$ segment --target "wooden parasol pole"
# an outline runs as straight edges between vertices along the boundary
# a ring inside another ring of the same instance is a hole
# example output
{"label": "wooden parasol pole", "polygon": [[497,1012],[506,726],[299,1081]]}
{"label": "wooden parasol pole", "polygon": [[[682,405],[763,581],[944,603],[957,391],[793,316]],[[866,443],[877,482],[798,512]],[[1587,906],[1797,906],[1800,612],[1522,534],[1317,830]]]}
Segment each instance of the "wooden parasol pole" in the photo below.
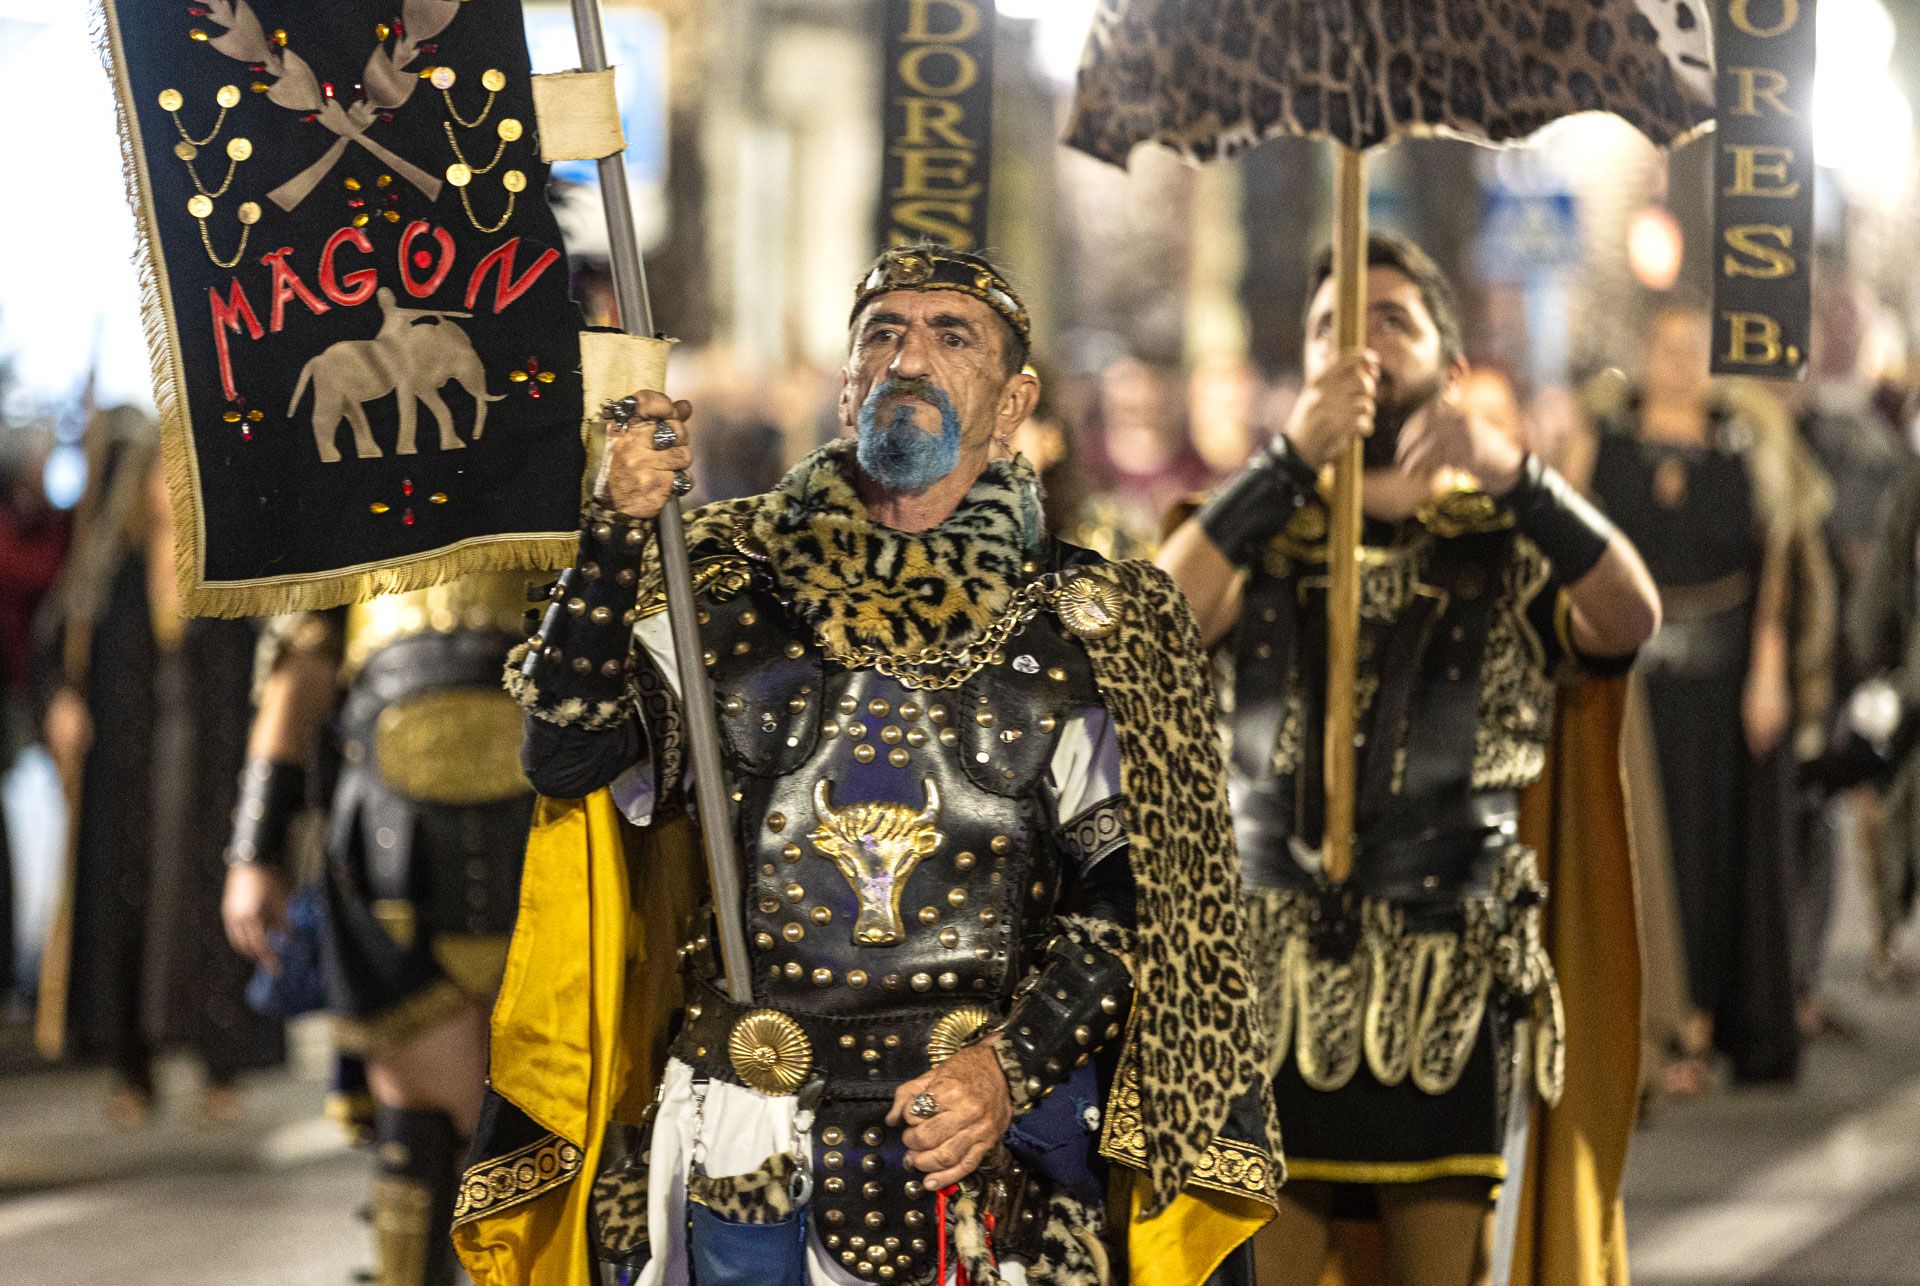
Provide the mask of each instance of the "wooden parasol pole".
{"label": "wooden parasol pole", "polygon": [[[1346,880],[1352,872],[1356,774],[1356,695],[1359,589],[1359,553],[1362,519],[1363,440],[1357,438],[1334,466],[1327,549],[1329,570],[1326,721],[1324,756],[1326,803],[1323,845],[1325,875],[1334,882]],[[1367,289],[1366,253],[1367,225],[1365,153],[1345,146],[1337,148],[1333,248],[1335,292],[1334,328],[1338,352],[1343,356],[1364,350]]]}

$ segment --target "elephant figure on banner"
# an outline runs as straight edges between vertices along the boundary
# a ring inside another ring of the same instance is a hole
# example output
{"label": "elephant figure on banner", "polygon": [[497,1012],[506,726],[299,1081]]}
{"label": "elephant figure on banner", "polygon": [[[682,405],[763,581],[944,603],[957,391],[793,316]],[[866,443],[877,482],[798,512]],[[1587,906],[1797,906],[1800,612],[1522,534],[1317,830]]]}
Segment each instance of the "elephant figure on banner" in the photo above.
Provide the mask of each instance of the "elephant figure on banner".
{"label": "elephant figure on banner", "polygon": [[293,416],[311,382],[314,394],[312,424],[320,460],[330,464],[341,460],[336,437],[341,420],[351,423],[358,458],[379,458],[384,454],[373,438],[364,407],[392,393],[398,396],[399,427],[394,449],[398,455],[416,454],[417,403],[425,403],[438,425],[441,450],[461,449],[467,444],[455,431],[452,413],[438,392],[448,381],[459,383],[474,399],[476,416],[471,436],[476,441],[483,435],[488,404],[505,396],[488,394],[484,367],[468,336],[452,319],[472,317],[470,313],[400,308],[391,289],[382,287],[377,296],[384,318],[374,339],[338,341],[313,357],[302,370],[287,412]]}

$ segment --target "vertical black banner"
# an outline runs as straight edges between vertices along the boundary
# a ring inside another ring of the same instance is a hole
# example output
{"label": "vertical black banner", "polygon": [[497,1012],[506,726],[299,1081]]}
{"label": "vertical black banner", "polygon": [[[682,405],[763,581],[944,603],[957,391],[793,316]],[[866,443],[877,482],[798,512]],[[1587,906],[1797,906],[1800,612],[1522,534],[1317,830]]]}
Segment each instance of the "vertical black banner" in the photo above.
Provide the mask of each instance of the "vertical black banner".
{"label": "vertical black banner", "polygon": [[1714,7],[1717,102],[1713,373],[1797,379],[1805,370],[1810,322],[1810,262],[1813,250],[1814,164],[1811,115],[1815,52],[1815,0],[1717,0]]}
{"label": "vertical black banner", "polygon": [[978,250],[987,238],[995,0],[887,0],[883,116],[885,140],[877,235],[882,247],[932,241],[963,250]]}

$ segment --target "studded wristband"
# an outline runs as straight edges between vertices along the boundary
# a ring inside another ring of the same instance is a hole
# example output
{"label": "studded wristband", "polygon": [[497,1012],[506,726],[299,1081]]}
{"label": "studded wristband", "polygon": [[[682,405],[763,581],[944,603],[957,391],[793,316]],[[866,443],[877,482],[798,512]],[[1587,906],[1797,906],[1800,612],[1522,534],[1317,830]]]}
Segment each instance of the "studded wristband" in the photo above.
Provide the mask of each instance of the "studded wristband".
{"label": "studded wristband", "polygon": [[275,867],[284,866],[292,821],[305,804],[306,773],[301,765],[260,758],[249,761],[240,775],[238,801],[234,810],[232,836],[225,855],[228,865],[256,863]]}
{"label": "studded wristband", "polygon": [[1549,561],[1562,585],[1572,586],[1596,566],[1611,542],[1615,529],[1612,523],[1556,471],[1546,465],[1538,456],[1529,452],[1522,467],[1520,480],[1503,500],[1513,513],[1517,529],[1533,541]]}
{"label": "studded wristband", "polygon": [[1256,453],[1246,466],[1228,480],[1196,514],[1195,520],[1230,561],[1239,564],[1284,527],[1291,515],[1316,493],[1317,473],[1296,453],[1284,436],[1278,436]]}
{"label": "studded wristband", "polygon": [[1071,928],[1052,939],[1041,970],[1017,987],[1013,1007],[994,1048],[1009,1081],[1016,1111],[1025,1111],[1121,1033],[1132,998],[1133,980],[1123,957],[1088,940],[1088,936]]}
{"label": "studded wristband", "polygon": [[553,723],[594,728],[609,726],[632,710],[632,698],[628,678],[640,572],[650,533],[650,524],[595,507],[588,509],[575,565],[562,574],[550,593],[550,602],[536,636],[513,655],[507,686],[530,713]]}

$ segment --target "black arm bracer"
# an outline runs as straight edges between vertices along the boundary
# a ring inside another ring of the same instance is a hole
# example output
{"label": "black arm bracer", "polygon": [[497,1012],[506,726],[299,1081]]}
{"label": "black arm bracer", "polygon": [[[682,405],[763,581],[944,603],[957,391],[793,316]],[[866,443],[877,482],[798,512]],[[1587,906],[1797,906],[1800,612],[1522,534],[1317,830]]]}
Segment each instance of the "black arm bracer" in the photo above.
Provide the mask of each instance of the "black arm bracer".
{"label": "black arm bracer", "polygon": [[1079,918],[1067,921],[1049,944],[1041,970],[1017,987],[1013,1006],[995,1048],[1008,1079],[1016,1110],[1025,1110],[1122,1034],[1133,995],[1133,978],[1119,949],[1127,935],[1119,926]]}
{"label": "black arm bracer", "polygon": [[1612,523],[1555,470],[1546,465],[1536,454],[1527,454],[1519,482],[1503,499],[1514,515],[1517,530],[1530,539],[1548,559],[1560,584],[1571,587],[1598,564],[1611,542],[1615,529]]}
{"label": "black arm bracer", "polygon": [[1254,454],[1248,464],[1227,480],[1194,517],[1218,549],[1235,565],[1243,564],[1283,528],[1295,512],[1316,494],[1317,476],[1311,466],[1296,453],[1284,436],[1278,436]]}
{"label": "black arm bracer", "polygon": [[238,797],[233,816],[233,832],[225,855],[228,865],[256,863],[277,869],[285,868],[291,822],[306,804],[306,771],[300,764],[257,758],[249,761],[241,772]]}
{"label": "black arm bracer", "polygon": [[594,729],[615,725],[632,713],[633,700],[628,679],[640,572],[649,537],[649,524],[596,508],[589,508],[575,565],[563,573],[551,592],[551,601],[535,639],[514,654],[507,685],[529,714],[551,723]]}

